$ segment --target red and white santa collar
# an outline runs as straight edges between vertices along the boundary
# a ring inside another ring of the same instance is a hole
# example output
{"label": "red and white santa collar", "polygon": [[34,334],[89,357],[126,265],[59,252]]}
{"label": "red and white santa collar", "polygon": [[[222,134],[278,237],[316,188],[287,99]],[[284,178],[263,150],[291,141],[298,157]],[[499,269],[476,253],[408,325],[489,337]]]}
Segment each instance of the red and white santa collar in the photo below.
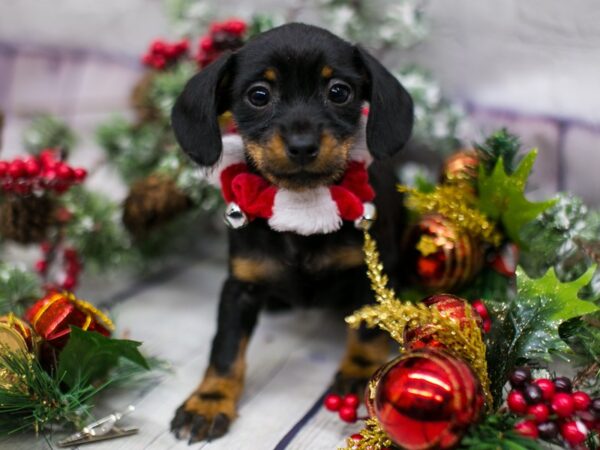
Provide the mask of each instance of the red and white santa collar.
{"label": "red and white santa collar", "polygon": [[373,161],[366,145],[364,121],[349,154],[349,162],[343,177],[338,183],[330,186],[323,186],[301,191],[294,191],[273,185],[260,175],[251,172],[246,163],[242,138],[236,134],[228,134],[223,137],[223,154],[220,162],[211,168],[207,178],[214,185],[220,188],[224,199],[228,203],[225,220],[228,225],[234,228],[238,228],[257,218],[265,219],[273,230],[281,232],[292,232],[302,235],[325,234],[339,230],[344,221],[353,221],[359,226],[364,226],[364,221],[374,219],[374,206],[370,202],[374,199],[375,193],[368,180],[367,166]]}

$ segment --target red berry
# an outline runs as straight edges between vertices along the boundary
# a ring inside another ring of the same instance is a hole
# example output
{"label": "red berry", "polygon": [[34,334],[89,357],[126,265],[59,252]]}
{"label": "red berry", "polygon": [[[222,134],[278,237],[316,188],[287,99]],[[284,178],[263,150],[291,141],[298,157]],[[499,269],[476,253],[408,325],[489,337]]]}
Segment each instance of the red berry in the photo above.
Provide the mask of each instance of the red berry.
{"label": "red berry", "polygon": [[524,414],[527,412],[528,406],[527,402],[523,394],[518,391],[514,390],[509,393],[507,400],[507,404],[510,410],[515,413],[520,414]]}
{"label": "red berry", "polygon": [[150,50],[153,54],[157,54],[160,55],[164,53],[166,46],[165,42],[161,39],[156,39],[151,43]]}
{"label": "red berry", "polygon": [[148,65],[150,66],[152,65],[153,57],[150,53],[147,53],[143,55],[141,60],[144,65]]}
{"label": "red berry", "polygon": [[87,170],[84,168],[75,168],[73,171],[73,175],[76,182],[82,182],[87,176]]}
{"label": "red berry", "polygon": [[344,406],[348,406],[357,409],[360,403],[360,399],[358,395],[354,394],[348,394],[343,397],[342,401]]}
{"label": "red berry", "polygon": [[64,257],[69,261],[76,261],[78,257],[78,252],[73,248],[66,248],[63,253]]}
{"label": "red berry", "polygon": [[166,60],[163,56],[159,55],[156,55],[153,60],[153,66],[157,69],[163,69],[166,65]]}
{"label": "red berry", "polygon": [[0,161],[0,177],[3,177],[7,172],[9,166],[8,162],[4,161]]}
{"label": "red berry", "polygon": [[25,164],[22,160],[18,159],[16,159],[10,163],[7,172],[10,177],[14,179],[21,177],[26,174],[26,171]]}
{"label": "red berry", "polygon": [[51,248],[51,244],[47,241],[45,241],[41,243],[40,246],[41,249],[44,254],[48,254]]}
{"label": "red berry", "polygon": [[231,19],[223,24],[222,29],[227,32],[231,33],[235,35],[240,36],[246,31],[247,26],[245,22],[241,20],[235,19]]}
{"label": "red berry", "polygon": [[355,441],[359,441],[363,439],[363,436],[361,434],[357,433],[350,435],[350,437],[351,439]]}
{"label": "red berry", "polygon": [[62,287],[67,290],[72,290],[77,284],[77,279],[74,275],[70,274],[68,274],[65,278],[64,282],[62,283]]}
{"label": "red berry", "polygon": [[560,392],[571,393],[572,391],[572,383],[570,379],[566,377],[558,377],[553,380],[555,386],[555,390],[556,392]]}
{"label": "red berry", "polygon": [[551,380],[543,378],[533,380],[533,383],[537,385],[542,391],[543,399],[546,401],[550,401],[555,394],[555,388],[554,384]]}
{"label": "red berry", "polygon": [[27,158],[25,161],[25,170],[28,176],[33,177],[37,176],[40,173],[41,169],[41,164],[34,158]]}
{"label": "red berry", "polygon": [[357,418],[357,412],[355,408],[348,406],[342,406],[339,410],[338,414],[339,414],[340,419],[344,421],[349,423],[353,423],[356,422]]}
{"label": "red berry", "polygon": [[482,319],[489,319],[489,314],[487,309],[485,305],[481,299],[476,299],[478,300],[473,301],[472,304],[473,309],[480,315]]}
{"label": "red berry", "polygon": [[539,435],[536,423],[530,420],[526,420],[520,422],[515,425],[515,431],[516,431],[523,436],[528,437],[535,439],[539,437],[537,436]]}
{"label": "red berry", "polygon": [[38,157],[38,158],[40,162],[44,168],[49,168],[53,166],[57,160],[56,153],[56,151],[52,149],[46,149],[41,151]]}
{"label": "red berry", "polygon": [[562,436],[567,443],[571,445],[577,445],[583,443],[586,439],[588,434],[588,430],[582,422],[578,421],[570,421],[562,424],[560,430]]}
{"label": "red berry", "polygon": [[41,274],[45,274],[48,268],[48,262],[45,260],[37,260],[35,264],[35,269],[37,272]]}
{"label": "red berry", "polygon": [[338,411],[342,405],[342,400],[340,396],[335,394],[329,394],[325,397],[324,401],[324,405],[326,409],[333,412]]}
{"label": "red berry", "polygon": [[72,168],[67,165],[63,163],[59,163],[61,164],[58,164],[56,169],[57,177],[61,180],[67,181],[71,180],[74,176],[74,173]]}
{"label": "red berry", "polygon": [[483,324],[483,330],[485,333],[489,333],[491,329],[492,325],[492,323],[490,319],[484,319]]}
{"label": "red berry", "polygon": [[205,36],[200,39],[200,47],[203,51],[208,52],[212,51],[214,48],[213,41],[211,37],[209,36]]}
{"label": "red berry", "polygon": [[189,47],[189,42],[187,39],[183,39],[178,42],[177,42],[176,46],[179,54],[182,54],[188,51]]}
{"label": "red berry", "polygon": [[564,418],[571,416],[573,414],[575,407],[573,398],[570,394],[562,393],[557,393],[551,401],[551,405],[552,409],[559,417]]}
{"label": "red berry", "polygon": [[532,417],[535,422],[539,423],[543,422],[547,420],[549,416],[549,410],[548,406],[542,403],[530,406],[527,410],[527,415]]}
{"label": "red berry", "polygon": [[586,393],[581,391],[577,391],[572,394],[572,396],[574,403],[575,410],[580,411],[585,411],[590,407],[591,403],[591,397]]}
{"label": "red berry", "polygon": [[44,170],[42,174],[42,176],[45,180],[50,181],[54,181],[57,177],[57,173],[55,169],[53,168],[49,168],[45,170]]}
{"label": "red berry", "polygon": [[523,394],[525,398],[529,404],[537,404],[543,401],[543,394],[541,390],[536,384],[531,384],[526,386],[523,390]]}
{"label": "red berry", "polygon": [[515,369],[509,378],[510,385],[515,389],[523,389],[531,379],[531,372],[529,368],[525,367],[520,367]]}

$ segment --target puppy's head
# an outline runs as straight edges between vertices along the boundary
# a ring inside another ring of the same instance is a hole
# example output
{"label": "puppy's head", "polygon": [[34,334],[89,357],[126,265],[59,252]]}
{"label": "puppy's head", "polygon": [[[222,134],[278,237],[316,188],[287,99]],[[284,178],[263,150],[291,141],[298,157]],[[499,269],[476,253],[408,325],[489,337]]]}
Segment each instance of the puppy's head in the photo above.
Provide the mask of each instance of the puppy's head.
{"label": "puppy's head", "polygon": [[361,47],[354,46],[323,29],[303,24],[288,24],[259,35],[234,54],[226,54],[193,77],[188,83],[173,109],[172,122],[175,133],[183,150],[200,165],[209,166],[217,162],[222,151],[221,138],[217,116],[228,110],[232,111],[245,146],[248,159],[263,176],[276,185],[297,190],[332,183],[344,172],[347,163],[349,151],[358,128],[363,102],[370,102],[367,129],[367,144],[374,157],[379,159],[392,155],[401,149],[410,136],[413,119],[412,99],[394,76]]}

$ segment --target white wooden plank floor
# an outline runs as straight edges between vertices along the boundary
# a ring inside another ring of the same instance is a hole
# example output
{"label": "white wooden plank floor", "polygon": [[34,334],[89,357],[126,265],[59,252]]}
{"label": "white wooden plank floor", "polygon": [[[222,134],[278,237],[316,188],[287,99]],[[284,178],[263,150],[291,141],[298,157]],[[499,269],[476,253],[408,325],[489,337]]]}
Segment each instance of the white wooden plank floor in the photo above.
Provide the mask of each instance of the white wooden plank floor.
{"label": "white wooden plank floor", "polygon": [[[210,443],[198,443],[189,448],[186,442],[175,440],[168,428],[174,410],[197,384],[206,365],[212,336],[214,332],[218,292],[225,275],[223,268],[207,263],[200,263],[175,272],[172,277],[131,287],[111,311],[122,331],[129,331],[131,339],[144,341],[144,352],[169,360],[173,368],[142,388],[114,391],[102,397],[96,414],[122,409],[132,403],[137,411],[127,420],[126,425],[139,427],[140,433],[134,436],[80,447],[89,450],[143,450],[184,449],[231,450],[336,449],[356,427],[344,426],[334,415],[314,406],[332,378],[343,349],[344,333],[342,318],[318,311],[300,311],[276,314],[263,314],[248,352],[248,370],[246,386],[239,410],[240,415],[227,436]],[[56,448],[55,443],[62,435],[57,433],[47,440],[32,435],[13,437],[0,442],[0,449],[37,450]],[[305,417],[312,407],[312,413]]]}

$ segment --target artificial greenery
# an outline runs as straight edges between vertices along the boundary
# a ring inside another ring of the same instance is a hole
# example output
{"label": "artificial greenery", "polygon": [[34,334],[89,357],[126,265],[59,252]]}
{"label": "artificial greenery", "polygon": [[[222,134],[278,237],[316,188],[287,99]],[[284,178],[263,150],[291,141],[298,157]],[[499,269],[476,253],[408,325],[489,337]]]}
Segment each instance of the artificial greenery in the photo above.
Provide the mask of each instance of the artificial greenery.
{"label": "artificial greenery", "polygon": [[[108,387],[120,382],[125,378],[129,380],[150,369],[148,363],[138,350],[139,342],[109,338],[92,331],[85,331],[72,326],[68,344],[59,352],[57,368],[45,367],[34,355],[20,352],[0,352],[0,435],[11,434],[30,429],[40,432],[55,424],[70,424],[78,428],[91,419],[92,400],[96,395]],[[124,358],[129,361],[126,371],[119,370]]]}
{"label": "artificial greenery", "polygon": [[520,160],[519,153],[521,146],[520,139],[516,135],[509,133],[505,127],[489,135],[482,144],[474,144],[478,153],[479,159],[484,168],[486,173],[491,172],[500,158],[502,159],[506,174],[510,175],[514,172],[516,167]]}
{"label": "artificial greenery", "polygon": [[543,202],[530,202],[524,195],[528,178],[537,156],[537,151],[533,150],[526,155],[511,175],[506,172],[503,158],[499,157],[491,172],[487,173],[484,167],[480,167],[477,183],[478,193],[478,209],[491,219],[501,222],[507,236],[511,241],[523,245],[520,233],[522,227],[534,219],[544,211],[556,203],[556,199]]}
{"label": "artificial greenery", "polygon": [[[595,304],[578,298],[578,293],[589,281],[594,273],[592,268],[578,279],[567,283],[561,283],[552,269],[539,279],[531,279],[519,268],[517,272],[517,291],[516,296],[505,301],[501,299],[485,299],[493,321],[491,332],[486,336],[487,356],[492,392],[497,405],[502,401],[502,389],[511,370],[517,365],[530,360],[549,362],[558,352],[566,356],[570,353],[567,343],[559,337],[559,327],[571,319],[593,313],[599,309]],[[576,337],[582,332],[574,333]]]}
{"label": "artificial greenery", "polygon": [[42,292],[40,279],[37,275],[28,270],[23,266],[0,262],[0,316],[12,312],[20,316],[28,303],[40,297]]}
{"label": "artificial greenery", "polygon": [[76,136],[68,125],[63,121],[52,115],[44,114],[33,119],[31,123],[25,130],[23,134],[23,143],[26,150],[32,154],[37,154],[42,150],[48,148],[57,148],[67,152],[74,148],[77,141]]}
{"label": "artificial greenery", "polygon": [[518,419],[512,415],[501,413],[489,414],[479,423],[473,425],[467,432],[457,448],[464,450],[540,450],[543,449],[537,441],[520,435],[513,429]]}

